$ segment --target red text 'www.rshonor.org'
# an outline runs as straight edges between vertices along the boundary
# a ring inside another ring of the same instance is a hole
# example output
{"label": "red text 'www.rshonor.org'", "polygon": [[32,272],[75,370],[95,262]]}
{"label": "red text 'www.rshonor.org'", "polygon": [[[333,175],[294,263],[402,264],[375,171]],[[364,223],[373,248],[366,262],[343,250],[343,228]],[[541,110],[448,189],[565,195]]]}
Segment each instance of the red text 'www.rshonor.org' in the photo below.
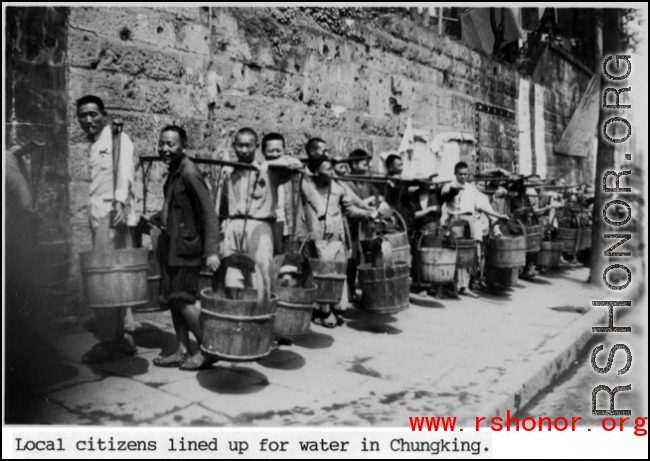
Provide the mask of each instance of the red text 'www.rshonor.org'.
{"label": "red text 'www.rshonor.org'", "polygon": [[[508,409],[505,416],[495,416],[489,419],[485,417],[475,417],[475,430],[490,429],[497,432],[502,431],[564,431],[568,430],[575,431],[578,424],[583,418],[578,416],[573,416],[569,418],[561,416],[553,418],[548,416],[542,416],[536,417],[528,416],[521,418],[512,415]],[[448,416],[418,416],[409,418],[411,431],[455,431],[457,418]],[[610,432],[616,430],[621,431],[625,428],[633,429],[636,436],[647,436],[647,423],[648,417],[637,417],[633,419],[628,417],[606,417],[601,420],[601,427],[606,431]]]}

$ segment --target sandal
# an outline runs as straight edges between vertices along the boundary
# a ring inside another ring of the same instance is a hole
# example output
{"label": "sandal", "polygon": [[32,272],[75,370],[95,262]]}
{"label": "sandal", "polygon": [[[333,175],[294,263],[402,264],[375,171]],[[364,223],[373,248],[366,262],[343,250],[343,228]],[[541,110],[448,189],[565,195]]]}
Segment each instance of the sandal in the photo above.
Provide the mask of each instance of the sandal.
{"label": "sandal", "polygon": [[187,371],[196,371],[208,369],[218,360],[204,356],[200,351],[198,353],[182,362],[179,367],[180,370]]}
{"label": "sandal", "polygon": [[330,328],[334,328],[338,325],[338,320],[336,316],[333,312],[330,312],[329,316],[327,318],[323,319],[321,324],[323,327]]}
{"label": "sandal", "polygon": [[190,357],[186,355],[175,354],[165,357],[156,357],[151,361],[155,366],[162,367],[172,368],[173,367],[179,367]]}

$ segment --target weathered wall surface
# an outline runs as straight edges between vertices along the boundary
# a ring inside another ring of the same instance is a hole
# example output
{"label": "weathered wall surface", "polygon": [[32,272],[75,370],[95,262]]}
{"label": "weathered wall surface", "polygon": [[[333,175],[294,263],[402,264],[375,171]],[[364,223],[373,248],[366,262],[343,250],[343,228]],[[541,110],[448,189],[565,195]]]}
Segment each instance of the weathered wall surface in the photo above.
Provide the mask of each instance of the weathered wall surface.
{"label": "weathered wall surface", "polygon": [[[32,141],[45,143],[45,148],[33,150],[29,155],[35,210],[39,218],[37,232],[39,251],[42,260],[53,261],[65,261],[68,241],[66,224],[68,196],[68,141],[66,124],[67,120],[67,74],[66,70],[67,28],[67,8],[37,7],[26,8],[8,7],[6,11],[6,71],[5,118],[6,148],[25,145]],[[49,312],[63,313],[65,306],[54,303],[49,308]],[[36,268],[46,282],[44,268]]]}
{"label": "weathered wall surface", "polygon": [[554,153],[553,149],[560,141],[561,137],[582,97],[590,80],[590,76],[566,60],[560,57],[550,48],[546,48],[539,60],[532,78],[535,83],[545,86],[545,118],[546,138],[545,142],[548,173],[548,177],[563,177],[567,180],[567,184],[588,183],[593,182],[595,175],[595,150],[586,158],[573,157]]}
{"label": "weathered wall surface", "polygon": [[66,200],[68,178],[67,173],[67,140],[66,129],[67,91],[66,62],[67,8],[25,8],[7,7],[6,82],[6,110],[5,115],[6,147],[14,145],[24,145],[31,141],[43,142],[47,145],[42,152],[36,151],[31,154],[31,173],[35,188],[36,210],[44,221],[39,232],[43,241],[60,240],[55,224],[59,219]]}
{"label": "weathered wall surface", "polygon": [[[288,135],[290,151],[297,155],[308,136],[323,136],[338,153],[347,154],[353,147],[364,147],[376,153],[397,147],[408,117],[412,118],[414,128],[424,131],[430,139],[441,133],[451,131],[478,135],[480,157],[473,159],[474,167],[499,166],[513,171],[518,165],[517,120],[479,113],[479,132],[475,133],[475,103],[481,103],[516,111],[520,74],[511,66],[497,62],[427,28],[414,23],[411,17],[394,11],[345,9],[215,9],[212,47],[214,63],[209,80],[218,84],[213,96],[216,145],[223,145],[222,133],[247,124],[261,131],[277,130]],[[556,55],[546,52],[532,81],[545,86],[546,153],[550,176],[572,173],[584,181],[590,177],[581,175],[585,161],[554,155],[553,148],[567,124],[588,82],[588,76]]]}

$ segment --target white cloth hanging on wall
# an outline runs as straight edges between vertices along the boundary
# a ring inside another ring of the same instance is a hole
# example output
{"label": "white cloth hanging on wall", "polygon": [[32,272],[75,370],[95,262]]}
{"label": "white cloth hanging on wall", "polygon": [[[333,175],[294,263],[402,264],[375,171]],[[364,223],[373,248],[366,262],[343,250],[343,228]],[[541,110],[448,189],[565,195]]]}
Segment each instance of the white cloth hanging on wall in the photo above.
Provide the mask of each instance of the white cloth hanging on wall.
{"label": "white cloth hanging on wall", "polygon": [[529,175],[533,173],[532,158],[532,143],[530,101],[529,103],[530,91],[530,83],[526,80],[520,77],[519,86],[518,111],[519,150],[519,174]]}
{"label": "white cloth hanging on wall", "polygon": [[544,100],[545,88],[541,85],[535,83],[534,108],[535,113],[534,140],[534,145],[536,160],[536,167],[535,172],[542,180],[546,179],[547,173],[546,147],[545,138]]}

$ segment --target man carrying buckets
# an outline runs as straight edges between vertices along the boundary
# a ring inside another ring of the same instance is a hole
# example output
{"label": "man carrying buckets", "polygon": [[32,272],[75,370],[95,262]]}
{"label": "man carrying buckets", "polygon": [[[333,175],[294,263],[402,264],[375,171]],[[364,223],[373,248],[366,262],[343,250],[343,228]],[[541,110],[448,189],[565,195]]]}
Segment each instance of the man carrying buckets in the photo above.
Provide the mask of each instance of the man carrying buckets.
{"label": "man carrying buckets", "polygon": [[211,200],[209,191],[198,168],[185,154],[187,135],[183,128],[168,125],[161,131],[158,148],[158,153],[169,167],[169,173],[164,186],[165,199],[162,211],[152,216],[151,223],[162,229],[156,250],[161,272],[161,296],[165,298],[170,308],[178,343],[177,350],[169,357],[158,357],[153,360],[154,365],[162,367],[177,367],[183,370],[193,371],[209,367],[215,360],[204,356],[201,351],[191,354],[189,331],[193,333],[200,345],[202,339],[199,321],[200,310],[196,304],[200,269],[203,258],[209,270],[216,271],[220,265],[218,254],[218,219]]}
{"label": "man carrying buckets", "polygon": [[[484,199],[474,184],[467,181],[469,172],[468,165],[462,161],[454,166],[455,180],[444,186],[441,192],[442,200],[444,204],[442,221],[446,223],[449,218],[457,217],[469,223],[472,237],[476,243],[477,259],[480,260],[480,243],[482,239],[482,231],[479,218],[481,212],[498,219],[507,218],[507,216],[498,213],[493,210],[488,201]],[[470,288],[470,269],[457,268],[455,278],[459,293],[468,296],[479,298]]]}
{"label": "man carrying buckets", "polygon": [[[273,255],[273,232],[272,225],[277,221],[278,187],[291,179],[292,171],[302,170],[302,162],[294,157],[282,156],[259,163],[254,159],[258,145],[258,137],[255,131],[249,128],[242,128],[235,134],[233,145],[238,161],[251,167],[225,167],[223,186],[219,208],[219,216],[226,222],[222,252],[225,257],[237,252],[247,253],[260,267],[266,288],[270,293],[270,272]],[[226,278],[228,286],[240,286],[239,282],[235,281],[229,273]]]}
{"label": "man carrying buckets", "polygon": [[[114,158],[113,134],[103,102],[98,96],[88,95],[76,100],[78,123],[88,137],[90,144],[88,150],[91,180],[89,193],[90,199],[89,208],[93,245],[96,250],[107,249],[118,249],[133,246],[132,239],[133,228],[136,224],[136,216],[132,206],[133,198],[132,188],[133,180],[133,145],[127,134],[119,133],[119,158]],[[125,321],[133,325],[132,314],[128,308],[118,309],[96,309],[96,334],[101,342],[87,352],[81,360],[85,363],[98,363],[137,353],[133,339],[125,330]]]}
{"label": "man carrying buckets", "polygon": [[[358,219],[374,219],[378,216],[378,212],[359,208],[353,201],[346,191],[337,181],[333,180],[332,162],[326,157],[312,157],[308,166],[310,171],[313,175],[313,179],[316,190],[326,201],[326,211],[324,220],[318,220],[314,216],[306,221],[311,224],[310,233],[310,238],[314,243],[317,259],[329,261],[347,261],[347,253],[344,242],[345,236],[343,217]],[[321,311],[314,311],[314,319],[315,323],[331,328],[335,327],[339,321],[334,310],[341,306],[320,305]],[[309,207],[306,212],[313,215],[315,211]]]}

